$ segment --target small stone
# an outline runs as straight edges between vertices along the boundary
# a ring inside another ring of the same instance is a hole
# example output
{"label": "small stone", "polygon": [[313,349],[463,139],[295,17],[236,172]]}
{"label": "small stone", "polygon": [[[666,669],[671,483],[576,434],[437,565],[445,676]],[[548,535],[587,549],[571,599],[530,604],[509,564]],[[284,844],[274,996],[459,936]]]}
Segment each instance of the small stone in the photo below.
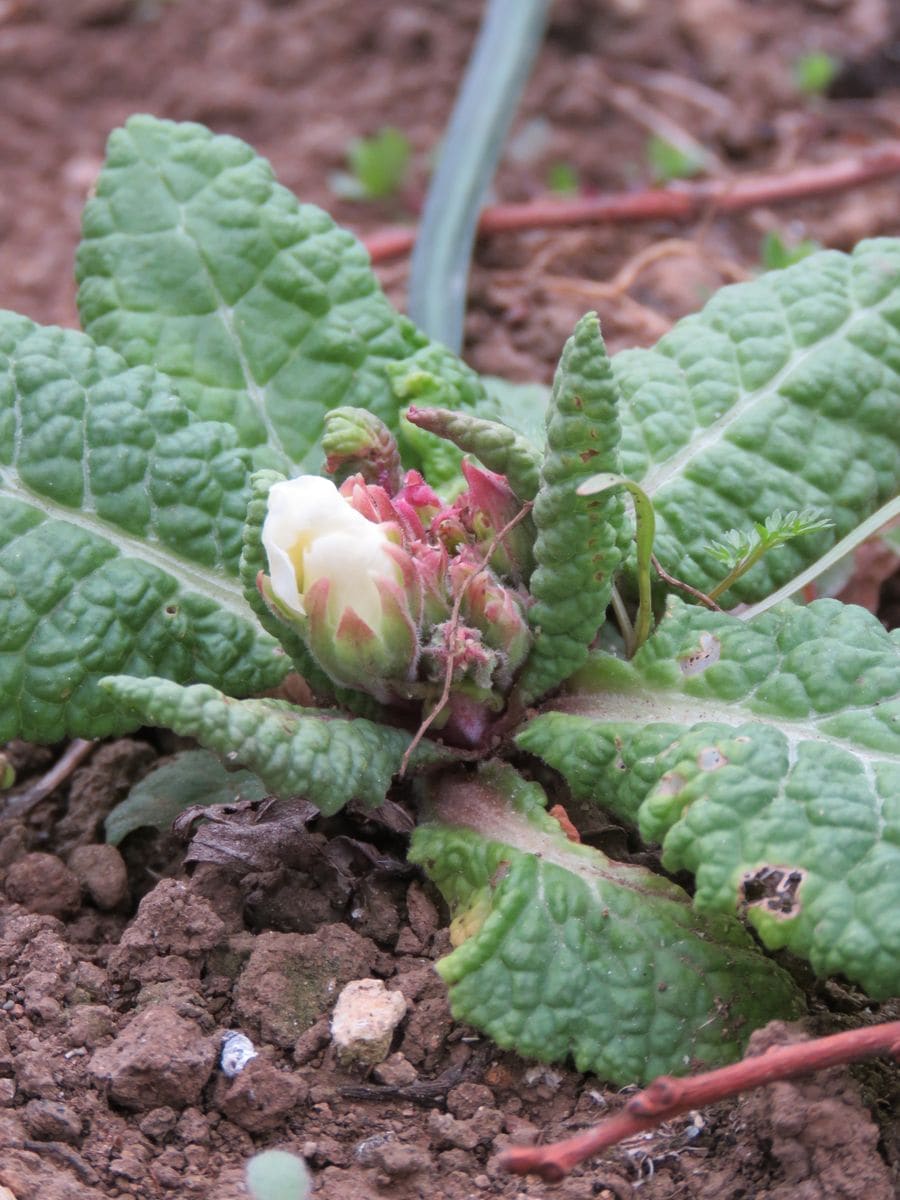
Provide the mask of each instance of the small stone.
{"label": "small stone", "polygon": [[6,893],[10,900],[21,905],[32,913],[63,918],[76,912],[80,906],[81,888],[76,875],[55,855],[39,852],[34,852],[25,855],[9,868],[4,885]]}
{"label": "small stone", "polygon": [[70,1046],[94,1049],[98,1044],[111,1036],[115,1027],[115,1014],[108,1006],[99,1004],[78,1004],[70,1011],[66,1031],[66,1040]]}
{"label": "small stone", "polygon": [[379,1147],[375,1157],[377,1166],[390,1178],[401,1178],[429,1170],[432,1164],[430,1155],[421,1146],[390,1140]]}
{"label": "small stone", "polygon": [[27,1102],[22,1115],[27,1129],[31,1136],[40,1141],[55,1141],[78,1145],[82,1136],[82,1120],[72,1108],[65,1104],[56,1101],[35,1099]]}
{"label": "small stone", "polygon": [[234,995],[234,1011],[241,1025],[255,1039],[289,1048],[329,1010],[338,991],[344,984],[369,972],[377,956],[376,947],[343,924],[329,924],[313,934],[300,934],[268,932],[256,936],[253,951],[238,980]]}
{"label": "small stone", "polygon": [[111,1098],[124,1107],[137,1110],[168,1106],[179,1108],[197,1102],[215,1064],[217,1047],[213,1039],[203,1036],[195,1023],[180,1017],[174,1009],[164,1004],[146,1007],[133,1019],[110,1045],[95,1052],[90,1064],[91,1074],[100,1082],[106,1084]]}
{"label": "small stone", "polygon": [[401,1052],[396,1052],[388,1057],[384,1062],[375,1066],[372,1074],[378,1083],[394,1087],[403,1087],[415,1082],[418,1076],[417,1071]]}
{"label": "small stone", "polygon": [[126,865],[118,849],[110,844],[92,844],[76,847],[69,857],[68,865],[78,879],[81,886],[97,908],[105,911],[113,909],[123,902],[128,894],[128,881]]}
{"label": "small stone", "polygon": [[155,1141],[161,1141],[170,1134],[176,1125],[178,1117],[174,1109],[168,1106],[161,1106],[150,1111],[142,1118],[138,1126],[141,1133]]}
{"label": "small stone", "polygon": [[233,1078],[241,1072],[252,1059],[256,1058],[258,1053],[250,1039],[241,1032],[234,1030],[228,1030],[223,1037],[220,1059],[220,1066],[224,1075],[229,1078]]}
{"label": "small stone", "polygon": [[473,1117],[478,1109],[485,1106],[493,1106],[494,1098],[492,1091],[487,1086],[474,1082],[463,1082],[451,1088],[447,1095],[447,1110],[455,1117],[461,1120]]}
{"label": "small stone", "polygon": [[400,992],[387,990],[383,981],[371,978],[352,981],[346,985],[340,994],[331,1019],[331,1036],[339,1061],[343,1064],[359,1063],[369,1065],[383,1062],[389,1051],[394,1032],[406,1012],[406,1001]]}
{"label": "small stone", "polygon": [[305,1101],[308,1095],[308,1087],[304,1081],[289,1072],[280,1070],[267,1060],[256,1057],[247,1063],[243,1070],[222,1087],[223,1080],[217,1090],[216,1105],[227,1118],[248,1132],[254,1134],[265,1133],[277,1128],[296,1107]]}
{"label": "small stone", "polygon": [[154,966],[153,959],[171,957],[199,964],[202,958],[225,937],[225,926],[208,901],[192,892],[188,886],[174,879],[164,879],[142,899],[135,918],[125,931],[108,961],[109,976],[113,982],[126,983],[136,976],[150,980],[143,968]]}
{"label": "small stone", "polygon": [[315,1024],[298,1038],[294,1045],[293,1052],[294,1061],[298,1065],[305,1065],[310,1062],[312,1058],[330,1042],[330,1030],[328,1020],[323,1018]]}
{"label": "small stone", "polygon": [[16,1056],[15,1067],[17,1088],[26,1095],[42,1098],[54,1098],[57,1093],[57,1086],[46,1051],[24,1051]]}
{"label": "small stone", "polygon": [[0,1107],[8,1107],[12,1105],[14,1101],[16,1092],[16,1087],[15,1080],[8,1078],[0,1078]]}

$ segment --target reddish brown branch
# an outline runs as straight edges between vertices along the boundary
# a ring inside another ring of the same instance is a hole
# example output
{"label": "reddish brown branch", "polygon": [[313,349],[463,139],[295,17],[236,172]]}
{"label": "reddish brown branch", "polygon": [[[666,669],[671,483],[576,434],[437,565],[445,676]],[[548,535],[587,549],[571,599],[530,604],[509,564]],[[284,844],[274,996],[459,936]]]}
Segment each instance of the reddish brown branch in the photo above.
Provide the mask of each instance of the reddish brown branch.
{"label": "reddish brown branch", "polygon": [[747,1058],[728,1067],[682,1079],[661,1075],[645,1089],[631,1098],[622,1112],[601,1122],[592,1129],[560,1142],[543,1147],[527,1146],[509,1148],[502,1156],[499,1163],[509,1171],[520,1174],[537,1174],[548,1182],[559,1182],[578,1163],[626,1138],[653,1128],[677,1115],[779,1080],[880,1055],[891,1055],[900,1059],[900,1020],[812,1040],[771,1048],[762,1055]]}
{"label": "reddish brown branch", "polygon": [[[694,183],[678,183],[667,187],[617,195],[608,194],[561,199],[543,198],[525,203],[492,205],[483,210],[478,229],[481,235],[520,230],[662,219],[685,220],[699,216],[711,207],[720,212],[734,212],[750,208],[818,196],[855,187],[900,173],[900,142],[883,142],[847,159],[798,169],[787,174],[750,176],[736,179],[715,179]],[[375,264],[408,253],[414,245],[416,229],[399,227],[376,233],[363,240]]]}

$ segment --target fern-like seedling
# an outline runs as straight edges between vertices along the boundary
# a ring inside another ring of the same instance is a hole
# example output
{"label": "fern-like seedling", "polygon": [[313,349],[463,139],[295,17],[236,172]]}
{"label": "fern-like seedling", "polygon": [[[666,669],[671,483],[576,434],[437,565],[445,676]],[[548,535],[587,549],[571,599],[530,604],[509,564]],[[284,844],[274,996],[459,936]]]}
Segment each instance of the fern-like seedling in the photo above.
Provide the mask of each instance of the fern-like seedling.
{"label": "fern-like seedling", "polygon": [[708,594],[713,601],[725,593],[741,577],[745,574],[767,553],[800,536],[830,528],[835,524],[820,509],[808,507],[798,511],[782,512],[776,508],[763,522],[756,522],[750,531],[730,530],[719,540],[711,542],[705,549],[726,568],[727,574]]}

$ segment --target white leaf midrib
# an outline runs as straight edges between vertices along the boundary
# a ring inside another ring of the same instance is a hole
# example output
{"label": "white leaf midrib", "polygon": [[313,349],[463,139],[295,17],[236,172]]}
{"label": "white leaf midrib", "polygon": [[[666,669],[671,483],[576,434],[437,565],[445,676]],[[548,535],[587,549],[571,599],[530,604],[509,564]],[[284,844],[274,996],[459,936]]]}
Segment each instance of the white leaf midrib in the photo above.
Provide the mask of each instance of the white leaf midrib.
{"label": "white leaf midrib", "polygon": [[802,721],[786,719],[774,714],[763,714],[741,703],[696,698],[682,693],[635,689],[628,691],[603,691],[600,695],[574,694],[554,700],[550,710],[595,718],[599,724],[639,724],[643,726],[669,724],[690,728],[703,724],[719,724],[735,728],[754,724],[773,729],[785,736],[791,754],[803,743],[819,743],[851,754],[865,764],[893,763],[900,766],[900,753],[877,751],[826,731],[820,727],[825,722],[863,709],[846,708]]}
{"label": "white leaf midrib", "polygon": [[[855,306],[850,314],[839,326],[804,350],[793,352],[786,363],[760,388],[743,390],[740,398],[718,418],[708,425],[695,427],[687,443],[668,459],[649,469],[639,481],[643,490],[652,497],[674,478],[680,475],[692,460],[717,446],[750,408],[777,393],[783,383],[813,355],[821,352],[836,341],[846,338],[855,325],[878,313],[881,305],[867,307]],[[688,395],[693,390],[686,384]]]}
{"label": "white leaf midrib", "polygon": [[181,587],[206,597],[242,621],[255,623],[255,617],[243,594],[239,581],[205,568],[177,553],[163,543],[155,536],[142,537],[130,534],[102,518],[92,509],[71,509],[31,490],[8,468],[0,468],[0,494],[39,511],[49,519],[70,524],[112,545],[124,557],[139,560],[155,567],[177,581]]}

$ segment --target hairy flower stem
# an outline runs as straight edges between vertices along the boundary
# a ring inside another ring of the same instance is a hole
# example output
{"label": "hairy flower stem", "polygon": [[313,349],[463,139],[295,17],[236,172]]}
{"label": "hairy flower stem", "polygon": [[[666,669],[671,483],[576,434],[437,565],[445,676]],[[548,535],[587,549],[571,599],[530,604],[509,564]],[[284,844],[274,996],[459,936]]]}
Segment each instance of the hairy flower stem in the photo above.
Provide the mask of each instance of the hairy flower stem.
{"label": "hairy flower stem", "polygon": [[778,1046],[729,1066],[683,1079],[662,1075],[627,1102],[623,1111],[601,1122],[592,1129],[551,1145],[514,1147],[501,1154],[500,1165],[516,1174],[537,1174],[547,1182],[559,1182],[579,1163],[626,1138],[653,1128],[682,1113],[773,1082],[831,1067],[882,1055],[900,1058],[900,1020],[785,1046]]}

